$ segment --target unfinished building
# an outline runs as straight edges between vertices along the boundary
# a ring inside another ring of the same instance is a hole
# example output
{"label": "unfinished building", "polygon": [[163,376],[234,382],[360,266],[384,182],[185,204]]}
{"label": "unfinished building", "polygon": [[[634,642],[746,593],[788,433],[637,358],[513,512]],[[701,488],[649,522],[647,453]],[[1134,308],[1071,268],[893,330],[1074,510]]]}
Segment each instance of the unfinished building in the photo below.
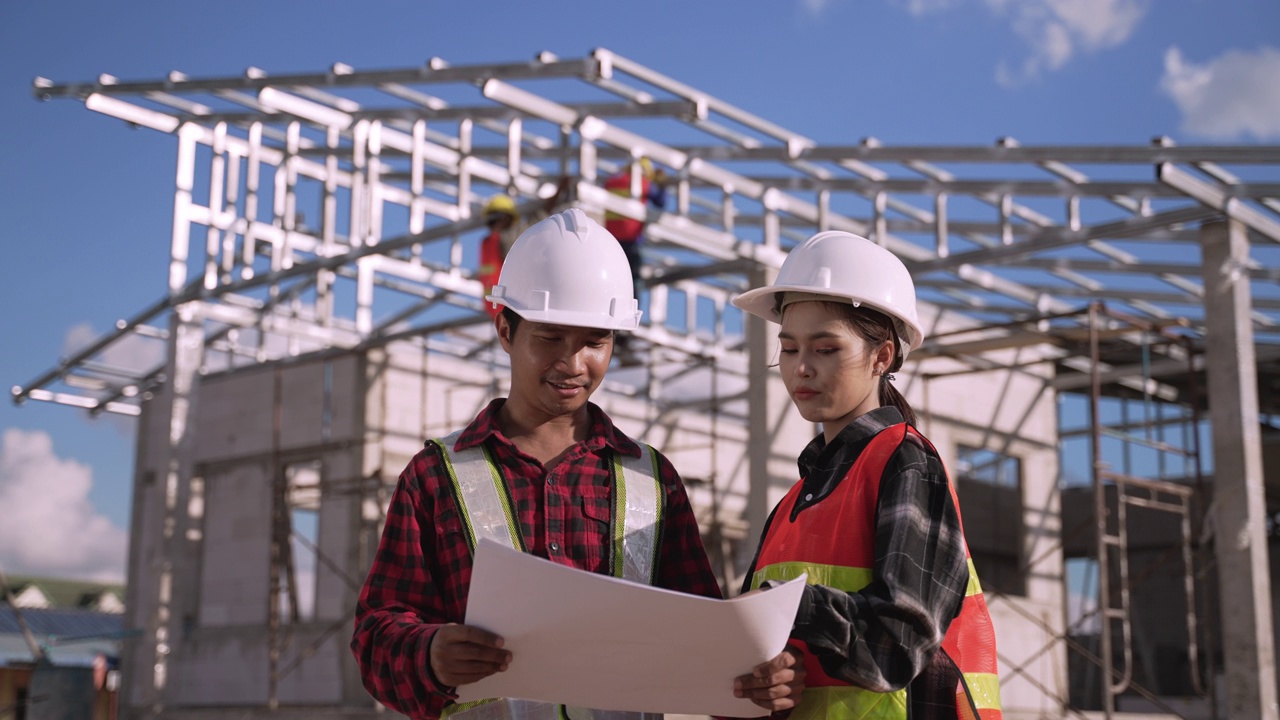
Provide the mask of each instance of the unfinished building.
{"label": "unfinished building", "polygon": [[[254,67],[236,77],[54,83],[36,79],[38,98],[75,98],[94,111],[177,138],[171,266],[164,296],[85,349],[12,393],[16,402],[35,400],[140,417],[126,619],[140,634],[125,645],[122,704],[129,717],[373,717],[346,646],[356,594],[371,560],[391,487],[425,438],[457,430],[504,387],[505,359],[482,312],[475,253],[485,198],[506,192],[530,210],[568,180],[566,201],[600,217],[606,211],[647,221],[642,328],[595,400],[625,429],[665,452],[686,479],[713,563],[726,589],[737,588],[767,512],[795,478],[794,456],[815,431],[793,411],[773,364],[775,339],[727,303],[740,290],[769,280],[792,245],[820,229],[852,230],[889,247],[913,270],[929,339],[899,380],[958,484],[970,543],[997,627],[1005,717],[1042,718],[1140,708],[1187,716],[1276,717],[1276,692],[1261,431],[1275,404],[1280,224],[1280,146],[1023,147],[1008,137],[989,147],[885,147],[873,140],[828,147],[603,49],[583,57],[458,67],[436,58],[419,67],[364,71],[340,64],[317,74],[275,76]],[[670,172],[675,200],[661,211],[603,190],[603,179],[643,156]],[[116,343],[147,341],[167,347],[167,360],[153,367],[115,367],[103,358]],[[1205,425],[1211,426],[1215,483],[1203,476]]]}

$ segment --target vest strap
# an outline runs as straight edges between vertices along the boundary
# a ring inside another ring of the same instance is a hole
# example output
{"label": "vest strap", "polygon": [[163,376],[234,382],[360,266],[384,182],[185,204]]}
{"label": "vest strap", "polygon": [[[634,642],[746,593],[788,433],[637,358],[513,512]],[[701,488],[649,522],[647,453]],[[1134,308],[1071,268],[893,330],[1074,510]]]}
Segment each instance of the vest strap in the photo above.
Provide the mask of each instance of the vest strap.
{"label": "vest strap", "polygon": [[614,510],[613,575],[637,583],[652,584],[656,578],[659,530],[663,520],[663,494],[659,479],[657,454],[648,444],[639,443],[642,452],[639,458],[614,453]]}
{"label": "vest strap", "polygon": [[473,553],[478,539],[489,539],[510,548],[523,551],[524,545],[518,533],[518,527],[506,485],[488,451],[482,445],[459,452],[453,450],[461,430],[441,439],[432,440],[441,450],[449,477],[452,482],[466,528],[469,542]]}
{"label": "vest strap", "polygon": [[802,694],[801,703],[791,711],[790,720],[907,720],[907,693],[905,689],[890,693],[878,693],[854,686],[828,686],[824,687],[806,687]]}
{"label": "vest strap", "polygon": [[[614,453],[613,458],[612,575],[637,583],[652,584],[656,576],[659,532],[663,519],[664,494],[660,485],[657,454],[648,444],[638,443],[642,454],[637,458]],[[487,538],[513,549],[525,550],[509,491],[496,462],[483,444],[460,451],[454,450],[460,431],[432,441],[439,447],[458,502],[472,551],[478,539]]]}

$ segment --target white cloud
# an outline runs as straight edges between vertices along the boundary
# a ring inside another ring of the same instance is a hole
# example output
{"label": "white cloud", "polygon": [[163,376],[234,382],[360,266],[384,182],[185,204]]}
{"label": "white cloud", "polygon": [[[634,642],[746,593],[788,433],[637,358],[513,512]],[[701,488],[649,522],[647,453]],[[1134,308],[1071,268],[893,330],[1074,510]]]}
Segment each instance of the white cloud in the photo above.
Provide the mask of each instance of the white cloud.
{"label": "white cloud", "polygon": [[824,14],[826,10],[831,4],[833,0],[801,0],[801,6],[810,16],[818,17]]}
{"label": "white cloud", "polygon": [[6,510],[0,526],[0,566],[8,572],[41,576],[118,582],[124,579],[127,533],[95,510],[87,498],[93,481],[91,468],[74,460],[61,458],[55,454],[51,438],[46,432],[8,428],[0,439],[0,506]]}
{"label": "white cloud", "polygon": [[1263,47],[1254,52],[1231,50],[1204,64],[1196,64],[1185,59],[1177,46],[1168,49],[1165,56],[1165,72],[1160,84],[1162,89],[1177,105],[1182,115],[1182,129],[1189,133],[1217,140],[1229,140],[1249,136],[1261,140],[1280,138],[1280,49]]}
{"label": "white cloud", "polygon": [[1047,0],[1047,4],[1055,17],[1082,45],[1087,50],[1097,50],[1117,46],[1127,41],[1147,10],[1147,0]]}
{"label": "white cloud", "polygon": [[[1018,63],[1000,62],[996,70],[997,81],[1004,86],[1013,86],[1037,79],[1043,72],[1061,69],[1081,52],[1093,53],[1120,45],[1128,40],[1149,9],[1150,0],[982,0],[988,10],[998,16],[1008,19],[1014,32],[1029,46],[1030,53]],[[957,0],[892,0],[895,4],[905,6],[910,14],[917,17],[958,5]]]}
{"label": "white cloud", "polygon": [[912,15],[917,17],[943,10],[954,4],[957,0],[894,0],[895,4],[905,5],[908,12]]}

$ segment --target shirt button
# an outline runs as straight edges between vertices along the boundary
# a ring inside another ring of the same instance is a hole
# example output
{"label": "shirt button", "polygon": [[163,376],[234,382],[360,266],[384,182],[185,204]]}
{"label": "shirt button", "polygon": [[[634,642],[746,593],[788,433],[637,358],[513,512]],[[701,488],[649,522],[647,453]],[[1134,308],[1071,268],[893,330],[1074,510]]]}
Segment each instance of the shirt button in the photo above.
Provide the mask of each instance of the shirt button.
{"label": "shirt button", "polygon": [[560,547],[557,542],[554,541],[549,544],[549,549],[553,552],[559,552]]}
{"label": "shirt button", "polygon": [[555,485],[555,481],[554,477],[548,477],[546,481],[548,485]]}
{"label": "shirt button", "polygon": [[805,495],[804,499],[807,503],[807,501],[811,501],[813,498],[813,493],[809,493]]}

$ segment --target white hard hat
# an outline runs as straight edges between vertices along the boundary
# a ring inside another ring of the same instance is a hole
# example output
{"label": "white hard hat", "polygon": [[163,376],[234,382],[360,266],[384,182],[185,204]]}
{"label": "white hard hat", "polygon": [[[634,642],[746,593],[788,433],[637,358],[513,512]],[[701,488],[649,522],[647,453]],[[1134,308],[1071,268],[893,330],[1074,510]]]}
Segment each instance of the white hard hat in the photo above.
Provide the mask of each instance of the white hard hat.
{"label": "white hard hat", "polygon": [[615,237],[579,209],[571,208],[532,225],[519,236],[504,260],[499,280],[485,300],[511,309],[524,319],[552,324],[615,330],[633,330],[638,326],[641,313],[634,293],[630,267],[624,251]]}
{"label": "white hard hat", "polygon": [[812,236],[792,249],[783,263],[773,285],[747,291],[733,299],[733,304],[747,312],[772,322],[782,322],[777,308],[777,294],[787,292],[813,293],[851,301],[854,306],[865,306],[883,313],[896,321],[904,352],[918,348],[925,337],[917,315],[914,284],[907,268],[892,252],[863,237],[842,231],[825,231]]}

